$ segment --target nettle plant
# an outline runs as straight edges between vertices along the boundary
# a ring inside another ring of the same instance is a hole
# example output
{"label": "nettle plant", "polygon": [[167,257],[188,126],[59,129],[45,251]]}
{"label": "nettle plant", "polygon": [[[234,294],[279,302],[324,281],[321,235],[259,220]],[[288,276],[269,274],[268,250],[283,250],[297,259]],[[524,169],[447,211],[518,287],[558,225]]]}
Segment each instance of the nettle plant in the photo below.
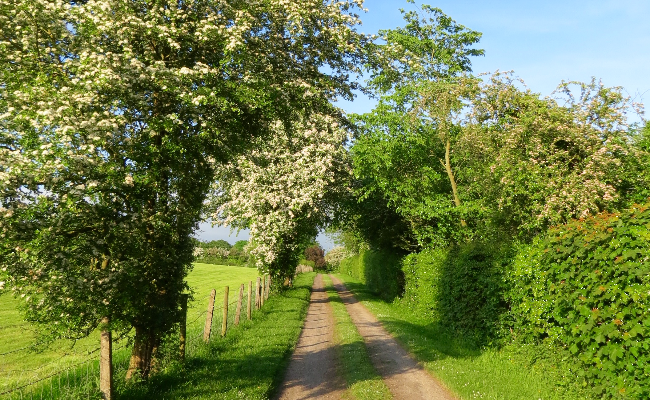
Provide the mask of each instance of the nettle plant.
{"label": "nettle plant", "polygon": [[179,296],[186,288],[184,280],[193,260],[191,235],[195,231],[216,168],[259,144],[260,138],[276,136],[275,121],[291,122],[295,110],[332,112],[330,101],[335,95],[350,99],[353,87],[347,76],[356,71],[365,37],[354,31],[362,1],[243,1],[91,0],[85,1],[13,0],[0,4],[0,230],[0,264],[6,289],[25,299],[28,320],[45,324],[45,330],[51,337],[77,337],[87,335],[107,316],[111,329],[135,329],[135,342],[128,377],[139,371],[145,378],[160,340],[179,319]]}
{"label": "nettle plant", "polygon": [[529,340],[550,340],[567,349],[578,360],[576,375],[590,385],[598,396],[613,397],[624,395],[634,398],[648,398],[650,392],[650,203],[617,213],[603,213],[553,228],[542,238],[537,239],[533,245],[518,255],[510,276],[511,289],[508,295],[517,333]]}

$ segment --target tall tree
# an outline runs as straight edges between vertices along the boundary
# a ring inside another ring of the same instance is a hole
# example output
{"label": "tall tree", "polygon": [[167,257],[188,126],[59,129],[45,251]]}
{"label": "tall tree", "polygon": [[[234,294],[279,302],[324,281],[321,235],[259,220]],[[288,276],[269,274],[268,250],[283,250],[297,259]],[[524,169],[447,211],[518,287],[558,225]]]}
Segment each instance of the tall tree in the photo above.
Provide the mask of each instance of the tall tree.
{"label": "tall tree", "polygon": [[296,266],[305,248],[315,237],[319,228],[324,227],[336,210],[338,202],[345,192],[350,179],[350,167],[348,154],[344,146],[347,140],[348,133],[334,117],[314,114],[289,128],[278,122],[275,127],[277,133],[272,140],[258,142],[256,150],[240,157],[219,169],[210,201],[211,216],[213,221],[241,229],[250,228],[250,250],[259,268],[281,279],[293,277]]}
{"label": "tall tree", "polygon": [[24,298],[29,320],[47,324],[52,337],[80,337],[92,331],[103,317],[109,317],[113,329],[135,329],[135,341],[128,376],[138,373],[146,377],[160,339],[179,318],[178,302],[192,259],[192,236],[216,168],[246,151],[264,137],[275,136],[274,126],[278,120],[290,126],[298,108],[303,115],[332,113],[331,99],[336,96],[351,97],[352,86],[346,76],[355,70],[363,37],[354,31],[361,0],[288,2],[279,0],[251,1],[90,0],[84,1],[12,0],[0,4],[0,262],[7,287]]}
{"label": "tall tree", "polygon": [[[423,244],[443,245],[458,236],[466,222],[467,207],[461,208],[462,196],[459,192],[454,147],[460,130],[459,121],[465,106],[462,99],[471,97],[471,89],[477,85],[473,79],[464,76],[470,69],[470,57],[483,55],[483,51],[473,47],[482,35],[457,23],[439,9],[423,5],[420,12],[404,12],[406,27],[380,31],[381,44],[375,44],[373,62],[368,65],[371,77],[368,83],[380,101],[371,113],[352,117],[359,127],[359,133],[352,150],[355,174],[359,181],[358,198],[364,201],[371,197],[384,200],[393,213],[401,216],[410,227],[411,233],[393,241],[412,251]],[[408,245],[412,240],[403,240],[409,236],[415,236],[417,246]]]}

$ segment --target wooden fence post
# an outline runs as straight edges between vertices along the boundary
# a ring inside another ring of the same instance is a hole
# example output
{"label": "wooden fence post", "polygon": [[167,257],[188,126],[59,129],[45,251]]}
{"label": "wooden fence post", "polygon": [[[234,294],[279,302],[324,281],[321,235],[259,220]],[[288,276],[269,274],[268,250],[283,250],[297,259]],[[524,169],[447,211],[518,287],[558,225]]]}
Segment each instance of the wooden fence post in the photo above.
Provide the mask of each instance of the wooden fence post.
{"label": "wooden fence post", "polygon": [[252,308],[251,310],[252,303],[251,305],[252,299],[251,300],[252,294],[252,281],[249,281],[248,288],[247,310],[247,319],[250,320],[251,320],[252,316]]}
{"label": "wooden fence post", "polygon": [[235,325],[239,325],[240,319],[241,308],[243,300],[244,288],[244,284],[241,284],[239,294],[238,300],[235,317],[234,323]]}
{"label": "wooden fence post", "polygon": [[180,329],[180,343],[179,348],[181,362],[185,360],[186,338],[187,309],[188,300],[189,294],[181,294],[180,300],[181,306],[181,317],[179,331]]}
{"label": "wooden fence post", "polygon": [[255,307],[256,309],[260,309],[261,302],[260,298],[260,294],[261,278],[259,277],[258,276],[256,281],[255,296]]}
{"label": "wooden fence post", "polygon": [[229,292],[229,288],[227,285],[225,288],[224,300],[223,311],[223,316],[222,329],[221,336],[225,338],[227,327],[228,305]]}
{"label": "wooden fence post", "polygon": [[209,340],[211,333],[213,313],[216,294],[216,290],[214,288],[211,293],[210,299],[207,311],[206,322],[204,328],[204,333],[203,338],[206,343]]}
{"label": "wooden fence post", "polygon": [[270,295],[271,280],[271,276],[269,274],[268,279],[268,283],[267,283],[265,299],[268,299]]}
{"label": "wooden fence post", "polygon": [[103,400],[113,400],[114,396],[112,354],[112,339],[111,332],[108,326],[109,320],[106,316],[102,320],[102,329],[100,337],[100,344],[101,348],[100,353],[100,389]]}
{"label": "wooden fence post", "polygon": [[266,275],[263,275],[262,279],[261,296],[261,301],[260,306],[262,307],[264,303],[265,298],[264,297],[266,289]]}

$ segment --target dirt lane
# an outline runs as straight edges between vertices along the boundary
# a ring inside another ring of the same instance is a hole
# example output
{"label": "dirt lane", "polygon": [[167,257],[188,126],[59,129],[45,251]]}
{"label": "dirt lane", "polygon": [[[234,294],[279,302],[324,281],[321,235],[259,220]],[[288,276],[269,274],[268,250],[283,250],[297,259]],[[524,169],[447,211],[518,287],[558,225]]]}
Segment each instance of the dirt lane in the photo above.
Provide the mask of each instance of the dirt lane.
{"label": "dirt lane", "polygon": [[340,399],[345,391],[345,385],[342,379],[337,375],[337,359],[333,341],[334,320],[328,297],[323,286],[322,275],[318,274],[314,281],[310,303],[302,332],[286,373],[279,395],[276,399],[283,400],[324,399]]}
{"label": "dirt lane", "polygon": [[395,340],[381,325],[377,319],[353,296],[339,279],[330,275],[335,288],[348,311],[360,334],[366,343],[369,355],[375,368],[383,378],[390,390],[395,400],[454,400],[455,398],[418,364]]}

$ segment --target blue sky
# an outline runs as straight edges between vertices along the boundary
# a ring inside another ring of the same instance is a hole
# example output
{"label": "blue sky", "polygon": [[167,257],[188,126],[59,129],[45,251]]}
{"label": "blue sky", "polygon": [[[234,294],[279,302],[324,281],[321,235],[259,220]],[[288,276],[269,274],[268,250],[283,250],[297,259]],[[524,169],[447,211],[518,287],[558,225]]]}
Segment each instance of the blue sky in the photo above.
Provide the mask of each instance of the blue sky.
{"label": "blue sky", "polygon": [[[438,8],[462,25],[484,34],[478,47],[485,49],[485,56],[473,59],[473,73],[515,70],[515,74],[524,80],[528,87],[544,96],[549,96],[562,80],[590,81],[592,76],[601,79],[606,86],[622,86],[635,101],[650,105],[650,0],[594,0],[590,1],[564,0],[527,1],[495,0],[488,1],[444,0],[424,2]],[[365,0],[365,6],[369,11],[361,16],[363,23],[359,30],[365,33],[375,33],[379,30],[403,25],[403,20],[398,8],[418,9],[404,0]],[[238,239],[226,228],[210,228],[209,224],[203,224],[198,237],[204,240],[223,239],[233,243]],[[371,100],[360,96],[353,102],[343,102],[339,104],[345,111],[359,113],[370,111],[375,103]],[[318,240],[329,249],[333,244],[322,235]],[[245,231],[239,238],[247,238]]]}

